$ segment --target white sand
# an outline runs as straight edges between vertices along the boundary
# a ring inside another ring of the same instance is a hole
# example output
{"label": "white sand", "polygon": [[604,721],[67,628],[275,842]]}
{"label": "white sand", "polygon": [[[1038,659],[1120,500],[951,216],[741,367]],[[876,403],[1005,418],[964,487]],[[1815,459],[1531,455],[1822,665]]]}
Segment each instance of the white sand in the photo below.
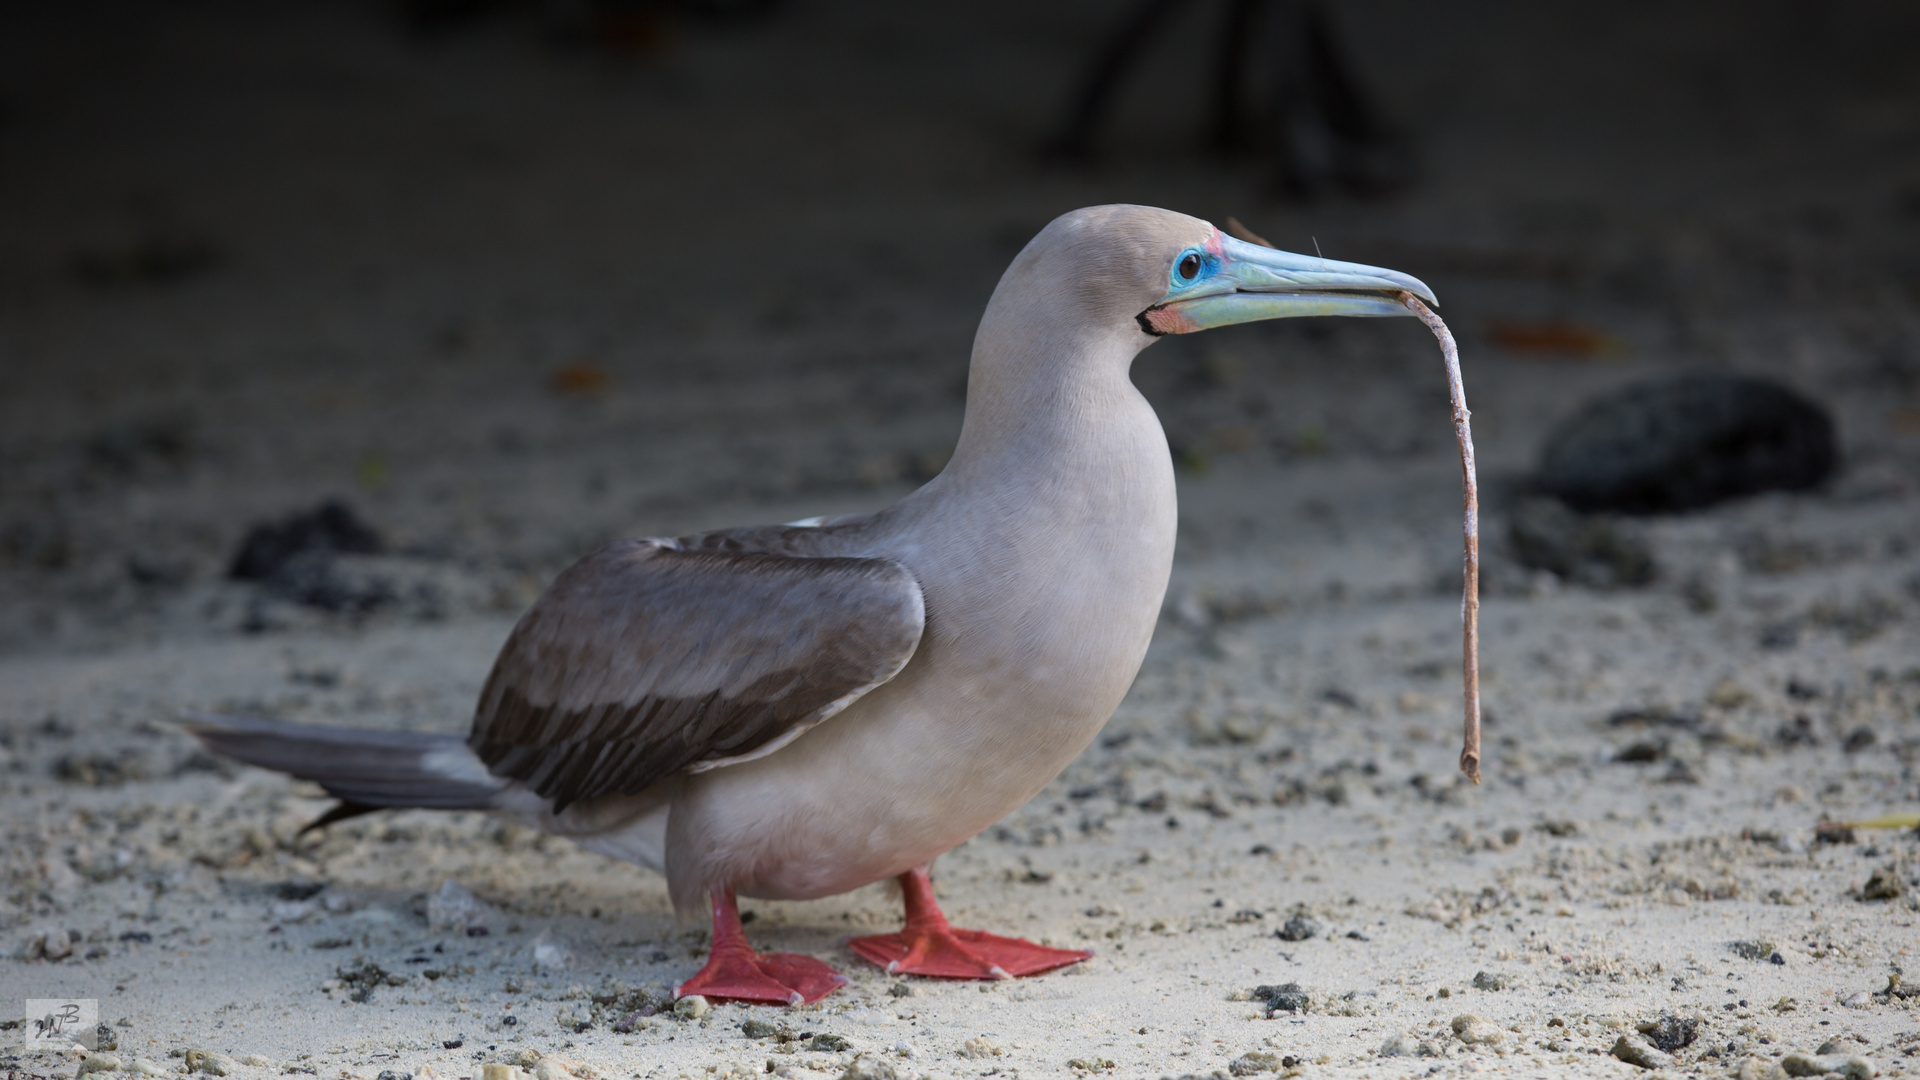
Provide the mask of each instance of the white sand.
{"label": "white sand", "polygon": [[[219,35],[190,33],[201,8],[115,31],[121,84],[63,76],[58,49],[31,62],[6,136],[44,166],[0,176],[5,318],[0,320],[0,822],[0,946],[77,929],[72,957],[0,961],[0,998],[94,997],[121,1047],[173,1070],[187,1047],[266,1060],[236,1074],[371,1078],[386,1070],[465,1078],[514,1049],[559,1056],[610,1077],[837,1076],[858,1053],[879,1054],[904,1076],[1204,1075],[1265,1051],[1314,1076],[1637,1074],[1605,1054],[1621,1032],[1667,1012],[1701,1022],[1675,1071],[1716,1076],[1834,1040],[1893,1076],[1915,1072],[1920,999],[1865,998],[1916,961],[1915,837],[1885,830],[1818,845],[1813,826],[1920,807],[1920,453],[1914,296],[1887,283],[1916,238],[1896,151],[1920,126],[1910,102],[1838,79],[1816,99],[1744,74],[1754,49],[1679,18],[1631,31],[1531,15],[1436,27],[1446,63],[1412,37],[1415,8],[1355,35],[1388,100],[1432,103],[1429,182],[1404,203],[1267,205],[1257,175],[1154,143],[1183,117],[1140,96],[1104,173],[1043,171],[1024,155],[1062,97],[1074,13],[1018,7],[953,29],[936,11],[869,16],[821,5],[740,37],[691,32],[664,58],[625,68],[547,51],[512,22],[420,47],[365,14],[296,8]],[[1156,346],[1138,372],[1186,459],[1180,560],[1165,622],[1137,686],[1099,743],[1032,804],[941,861],[936,885],[955,922],[1098,951],[1073,971],[990,986],[888,979],[839,944],[899,917],[884,887],[810,904],[749,903],[755,943],[829,959],[853,984],[799,1011],[722,1006],[701,1022],[653,1016],[618,1034],[591,997],[668,986],[698,969],[707,930],[673,922],[659,879],[474,815],[385,814],[295,838],[326,803],[310,787],[200,762],[169,722],[193,707],[343,724],[459,730],[510,621],[552,573],[601,539],[881,506],[939,464],[957,429],[967,336],[1001,265],[1055,211],[1118,197],[1246,220],[1284,246],[1391,264],[1433,283],[1461,340],[1488,498],[1486,785],[1457,777],[1457,481],[1438,354],[1414,321],[1254,327]],[[1848,473],[1824,493],[1766,497],[1643,527],[1663,570],[1652,589],[1607,594],[1557,586],[1510,563],[1501,509],[1550,424],[1595,390],[1676,368],[1770,372],[1831,402],[1846,438]],[[219,575],[245,525],[344,492],[405,551],[359,566],[398,582],[405,600],[360,622],[271,602]],[[74,249],[124,245],[158,226],[212,238],[226,262],[202,279],[163,289],[89,289],[66,274]],[[1510,357],[1485,340],[1489,320],[1556,318],[1604,327],[1626,350],[1597,361]],[[431,929],[418,911],[450,879],[495,908],[485,938]],[[1896,70],[1883,37],[1837,21],[1830,48],[1860,71]],[[741,1033],[750,1016],[849,1041],[839,1052]],[[359,1003],[327,982],[369,963],[407,978]],[[548,374],[567,363],[608,372],[604,395],[555,394]],[[1295,981],[1309,1009],[1271,1019],[1247,991]],[[1689,729],[1607,725],[1634,706],[1697,716]],[[1565,262],[1560,279],[1485,271],[1514,254]],[[1499,1042],[1466,1045],[1449,1024],[1470,1013],[1498,1027]],[[1909,882],[1900,900],[1855,898],[1883,867]],[[1704,69],[1729,71],[1742,111],[1691,81]],[[1664,737],[1659,761],[1617,764],[1621,749]],[[1297,913],[1320,924],[1308,941],[1274,936]],[[961,53],[1004,73],[976,92]],[[1740,959],[1731,944],[1758,939],[1782,961]]]}

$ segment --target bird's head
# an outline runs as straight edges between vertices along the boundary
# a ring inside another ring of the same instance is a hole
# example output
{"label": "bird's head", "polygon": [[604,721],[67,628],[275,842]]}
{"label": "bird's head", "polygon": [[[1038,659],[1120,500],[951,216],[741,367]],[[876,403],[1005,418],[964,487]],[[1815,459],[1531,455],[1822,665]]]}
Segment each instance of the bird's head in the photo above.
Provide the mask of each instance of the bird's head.
{"label": "bird's head", "polygon": [[1056,314],[1064,302],[1092,324],[1142,335],[1147,339],[1246,322],[1302,316],[1397,316],[1411,314],[1395,296],[1403,289],[1437,306],[1432,290],[1415,277],[1382,268],[1291,253],[1230,237],[1207,221],[1170,211],[1135,205],[1106,205],[1074,211],[1052,221],[1016,259],[1002,284],[1043,297]]}

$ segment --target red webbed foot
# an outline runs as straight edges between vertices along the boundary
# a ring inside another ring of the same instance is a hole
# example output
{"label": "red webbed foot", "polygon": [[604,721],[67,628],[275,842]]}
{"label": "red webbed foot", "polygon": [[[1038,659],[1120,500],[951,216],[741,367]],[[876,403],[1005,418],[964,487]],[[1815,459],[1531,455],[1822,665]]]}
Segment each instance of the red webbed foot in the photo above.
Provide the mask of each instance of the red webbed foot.
{"label": "red webbed foot", "polygon": [[952,928],[936,904],[926,868],[921,867],[900,876],[907,909],[906,926],[902,932],[853,938],[848,943],[855,953],[893,973],[957,979],[1000,979],[1033,975],[1082,961],[1094,955],[1089,951],[1060,949],[978,931]]}
{"label": "red webbed foot", "polygon": [[708,962],[701,971],[674,989],[676,999],[696,994],[715,999],[788,1005],[817,1001],[849,981],[828,964],[808,956],[791,953],[758,954],[747,944],[733,893],[729,890],[715,894],[713,944]]}

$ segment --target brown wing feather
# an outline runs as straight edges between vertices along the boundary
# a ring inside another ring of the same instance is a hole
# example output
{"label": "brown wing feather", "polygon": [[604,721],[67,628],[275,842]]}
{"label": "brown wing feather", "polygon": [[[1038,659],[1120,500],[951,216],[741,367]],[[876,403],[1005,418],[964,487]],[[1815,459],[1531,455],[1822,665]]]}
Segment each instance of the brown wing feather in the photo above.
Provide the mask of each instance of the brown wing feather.
{"label": "brown wing feather", "polygon": [[806,557],[742,550],[683,550],[671,541],[631,540],[608,545],[563,572],[513,630],[482,692],[469,744],[496,775],[518,779],[562,809],[573,801],[611,794],[634,794],[672,773],[747,754],[825,719],[901,670],[916,649],[924,623],[923,597],[911,573],[895,561],[874,558]]}

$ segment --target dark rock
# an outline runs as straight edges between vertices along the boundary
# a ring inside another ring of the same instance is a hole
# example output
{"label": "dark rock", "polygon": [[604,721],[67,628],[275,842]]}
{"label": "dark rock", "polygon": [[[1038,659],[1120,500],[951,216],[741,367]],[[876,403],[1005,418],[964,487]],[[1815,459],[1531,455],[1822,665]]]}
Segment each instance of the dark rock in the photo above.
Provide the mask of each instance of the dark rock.
{"label": "dark rock", "polygon": [[376,964],[369,962],[362,962],[351,968],[343,967],[336,970],[336,977],[352,991],[350,996],[353,1001],[364,1004],[371,1001],[376,989],[383,986],[402,986],[409,980],[407,975],[387,972]]}
{"label": "dark rock", "polygon": [[1579,514],[1557,499],[1533,497],[1520,501],[1509,517],[1509,537],[1516,559],[1529,568],[1550,571],[1564,580],[1595,588],[1614,588],[1646,585],[1657,577],[1654,560],[1643,542],[1604,516]]}
{"label": "dark rock", "polygon": [[1316,921],[1301,915],[1296,915],[1289,918],[1274,934],[1281,940],[1291,942],[1305,941],[1318,935],[1321,929],[1320,924]]}
{"label": "dark rock", "polygon": [[1662,1052],[1672,1053],[1692,1044],[1697,1036],[1699,1023],[1696,1019],[1680,1017],[1671,1013],[1664,1013],[1654,1020],[1640,1022],[1637,1026],[1639,1033]]}
{"label": "dark rock", "polygon": [[1843,749],[1849,753],[1855,753],[1873,747],[1877,741],[1877,735],[1873,729],[1866,727],[1859,727],[1850,732],[1846,737],[1843,744]]}
{"label": "dark rock", "polygon": [[1861,900],[1866,901],[1891,900],[1897,899],[1904,893],[1904,884],[1895,869],[1887,868],[1874,872],[1861,890]]}
{"label": "dark rock", "polygon": [[1816,843],[1831,844],[1853,844],[1856,840],[1855,831],[1851,825],[1844,822],[1826,820],[1816,823],[1814,829],[1814,838]]}
{"label": "dark rock", "polygon": [[380,554],[386,549],[381,537],[346,504],[338,500],[328,500],[310,511],[289,516],[276,523],[259,523],[250,528],[229,568],[228,575],[235,580],[269,581],[300,556],[312,553]]}
{"label": "dark rock", "polygon": [[1296,981],[1278,985],[1262,985],[1255,988],[1251,994],[1252,998],[1264,1002],[1267,1006],[1270,1015],[1279,1012],[1292,1012],[1297,1013],[1306,1011],[1309,1003],[1309,996]]}
{"label": "dark rock", "polygon": [[1822,691],[1818,686],[1804,682],[1798,679],[1790,679],[1785,686],[1785,692],[1788,697],[1797,701],[1806,701],[1815,700],[1822,696]]}
{"label": "dark rock", "polygon": [[1615,754],[1615,761],[1625,763],[1650,763],[1659,761],[1665,758],[1669,749],[1669,742],[1663,738],[1656,738],[1632,743]]}
{"label": "dark rock", "polygon": [[1701,720],[1698,714],[1684,711],[1679,711],[1658,707],[1631,707],[1617,710],[1608,716],[1606,723],[1609,727],[1648,727],[1693,730],[1701,727]]}
{"label": "dark rock", "polygon": [[1691,375],[1663,382],[1638,384],[1590,402],[1548,436],[1538,477],[1539,488],[1579,510],[1644,514],[1690,510],[1732,498],[1773,490],[1805,490],[1829,477],[1838,461],[1833,420],[1824,408],[1780,384],[1757,378],[1722,375]]}
{"label": "dark rock", "polygon": [[288,901],[299,901],[308,899],[327,889],[327,884],[302,877],[293,877],[285,880],[273,887],[275,894],[281,899]]}
{"label": "dark rock", "polygon": [[1811,719],[1804,715],[1796,715],[1792,720],[1779,726],[1775,734],[1776,741],[1783,747],[1789,748],[1818,745],[1819,740]]}

